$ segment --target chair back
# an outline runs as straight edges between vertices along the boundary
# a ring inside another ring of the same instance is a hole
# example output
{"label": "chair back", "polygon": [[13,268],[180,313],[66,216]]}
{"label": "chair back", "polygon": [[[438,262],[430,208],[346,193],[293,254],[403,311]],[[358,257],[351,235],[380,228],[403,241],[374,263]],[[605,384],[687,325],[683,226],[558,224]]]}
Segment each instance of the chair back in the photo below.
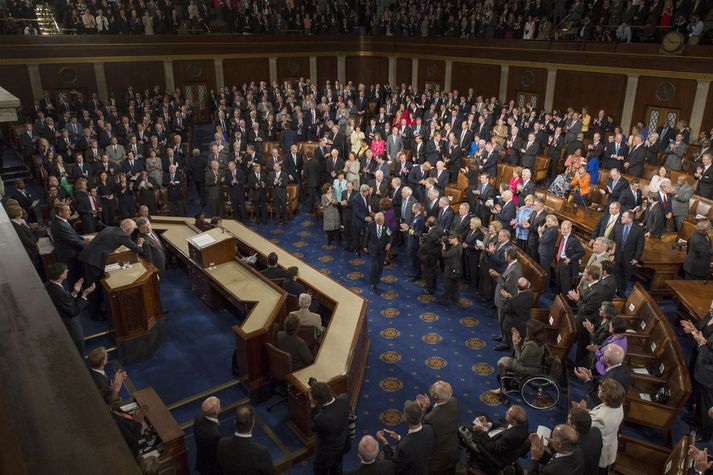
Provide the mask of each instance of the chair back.
{"label": "chair back", "polygon": [[266,349],[268,357],[269,367],[270,373],[273,378],[279,381],[285,381],[288,374],[292,372],[292,361],[290,353],[281,350],[270,343],[266,343]]}
{"label": "chair back", "polygon": [[316,342],[316,328],[311,325],[301,325],[298,330],[297,335],[304,340],[308,347],[312,347]]}

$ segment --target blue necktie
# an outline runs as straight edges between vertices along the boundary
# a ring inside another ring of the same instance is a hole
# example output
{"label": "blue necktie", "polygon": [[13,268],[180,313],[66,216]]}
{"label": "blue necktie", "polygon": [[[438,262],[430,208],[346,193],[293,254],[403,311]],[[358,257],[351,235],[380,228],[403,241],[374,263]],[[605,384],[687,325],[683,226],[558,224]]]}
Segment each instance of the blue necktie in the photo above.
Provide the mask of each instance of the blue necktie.
{"label": "blue necktie", "polygon": [[623,234],[623,243],[626,243],[629,233],[631,224],[627,224],[624,229]]}
{"label": "blue necktie", "polygon": [[402,218],[406,213],[407,206],[407,202],[405,199],[402,205],[402,209],[401,212]]}

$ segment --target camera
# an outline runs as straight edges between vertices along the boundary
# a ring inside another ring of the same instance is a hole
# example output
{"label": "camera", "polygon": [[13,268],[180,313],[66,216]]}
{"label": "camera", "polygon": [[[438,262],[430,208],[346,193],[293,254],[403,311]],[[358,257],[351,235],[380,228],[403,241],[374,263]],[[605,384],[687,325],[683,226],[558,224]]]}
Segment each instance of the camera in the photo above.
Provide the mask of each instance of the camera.
{"label": "camera", "polygon": [[311,376],[308,380],[308,385],[311,387],[316,383],[318,382],[316,378],[312,377]]}

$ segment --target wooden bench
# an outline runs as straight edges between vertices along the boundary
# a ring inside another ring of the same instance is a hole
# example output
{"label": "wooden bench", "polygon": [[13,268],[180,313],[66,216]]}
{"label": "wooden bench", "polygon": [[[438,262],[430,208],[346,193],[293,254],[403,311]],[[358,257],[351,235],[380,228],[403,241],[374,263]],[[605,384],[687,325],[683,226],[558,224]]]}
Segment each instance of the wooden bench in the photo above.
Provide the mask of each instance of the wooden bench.
{"label": "wooden bench", "polygon": [[550,350],[564,363],[570,350],[576,339],[576,330],[574,318],[571,308],[562,295],[557,295],[554,300],[551,309],[532,309],[531,314],[532,318],[539,321],[545,325],[546,341],[550,346]]}
{"label": "wooden bench", "polygon": [[546,281],[546,274],[540,265],[536,262],[524,251],[518,247],[515,246],[518,256],[518,261],[520,262],[522,269],[522,276],[528,279],[531,285],[530,289],[533,295],[533,306],[537,306],[538,301],[541,294],[544,290]]}
{"label": "wooden bench", "polygon": [[612,473],[622,475],[684,475],[690,473],[688,452],[691,444],[691,438],[687,435],[682,437],[673,449],[632,438],[621,434],[619,438],[617,458]]}

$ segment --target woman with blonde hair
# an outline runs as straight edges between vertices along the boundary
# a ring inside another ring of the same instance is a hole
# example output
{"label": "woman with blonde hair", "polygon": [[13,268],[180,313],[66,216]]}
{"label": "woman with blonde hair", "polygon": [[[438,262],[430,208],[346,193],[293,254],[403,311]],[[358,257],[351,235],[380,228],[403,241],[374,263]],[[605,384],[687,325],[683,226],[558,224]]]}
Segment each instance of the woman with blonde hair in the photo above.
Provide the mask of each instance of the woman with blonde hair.
{"label": "woman with blonde hair", "polygon": [[598,390],[598,397],[603,402],[589,411],[592,421],[592,427],[598,428],[602,434],[603,444],[599,462],[600,473],[606,472],[611,465],[615,462],[618,449],[618,432],[624,416],[623,404],[626,396],[625,388],[616,380],[612,378],[601,379]]}
{"label": "woman with blonde hair", "polygon": [[353,151],[348,153],[348,158],[344,166],[345,178],[352,183],[355,189],[359,188],[360,182],[359,174],[360,170],[360,163],[357,159],[356,155]]}
{"label": "woman with blonde hair", "polygon": [[[352,131],[350,135],[351,151],[358,155],[365,137],[364,133],[359,126],[355,126]],[[354,119],[350,117],[349,123],[354,125]]]}

